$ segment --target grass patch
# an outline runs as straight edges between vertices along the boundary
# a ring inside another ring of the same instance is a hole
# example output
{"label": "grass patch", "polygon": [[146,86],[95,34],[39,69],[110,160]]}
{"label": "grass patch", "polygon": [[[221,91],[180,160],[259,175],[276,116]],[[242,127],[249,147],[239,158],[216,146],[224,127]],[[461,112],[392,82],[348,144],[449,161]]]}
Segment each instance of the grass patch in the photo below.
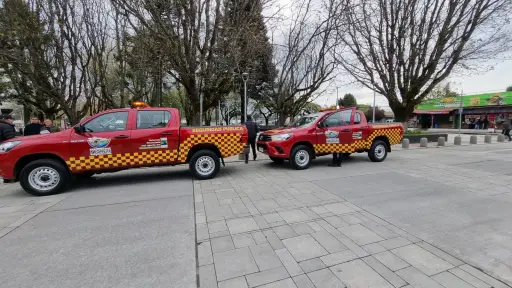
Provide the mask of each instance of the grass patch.
{"label": "grass patch", "polygon": [[424,135],[430,135],[431,133],[426,132],[428,131],[422,130],[410,130],[406,131],[404,136],[408,136],[409,134],[409,136]]}

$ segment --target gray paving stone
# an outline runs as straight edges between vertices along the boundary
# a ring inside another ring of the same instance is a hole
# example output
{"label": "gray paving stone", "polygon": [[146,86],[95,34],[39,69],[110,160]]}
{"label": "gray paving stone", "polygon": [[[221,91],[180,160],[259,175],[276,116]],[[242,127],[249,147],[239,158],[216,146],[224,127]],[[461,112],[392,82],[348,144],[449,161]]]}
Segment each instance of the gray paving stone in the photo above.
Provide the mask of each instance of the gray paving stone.
{"label": "gray paving stone", "polygon": [[321,226],[321,227],[329,233],[333,235],[337,235],[342,233],[340,232],[326,221],[322,219],[322,220],[315,221]]}
{"label": "gray paving stone", "polygon": [[277,208],[281,207],[272,199],[266,199],[268,200],[253,201],[253,203],[260,212],[264,213],[264,211],[271,211],[276,208]]}
{"label": "gray paving stone", "polygon": [[247,275],[246,278],[249,285],[249,287],[255,287],[259,286],[278,281],[284,279],[288,278],[289,276],[285,268],[283,267],[279,267],[277,268],[271,269],[261,272],[253,274]]}
{"label": "gray paving stone", "polygon": [[325,230],[324,228],[317,223],[315,222],[308,222],[307,224],[315,231],[317,232]]}
{"label": "gray paving stone", "polygon": [[353,260],[359,258],[352,251],[348,250],[344,250],[344,251],[339,252],[320,257],[320,258],[324,263],[328,267]]}
{"label": "gray paving stone", "polygon": [[387,228],[402,236],[410,241],[414,243],[420,242],[421,240],[414,236],[401,229],[397,227],[392,225],[388,225]]}
{"label": "gray paving stone", "polygon": [[199,275],[200,287],[203,288],[217,288],[217,282],[214,265],[213,264],[199,267]]}
{"label": "gray paving stone", "polygon": [[277,255],[290,275],[290,276],[294,276],[299,275],[304,273],[298,264],[293,257],[289,252],[287,249],[280,249],[275,251]]}
{"label": "gray paving stone", "polygon": [[319,215],[310,209],[306,207],[302,207],[301,210],[303,212],[311,219],[313,220],[315,219],[322,218]]}
{"label": "gray paving stone", "polygon": [[432,279],[439,283],[443,286],[447,288],[455,287],[460,288],[473,288],[475,287],[471,285],[459,278],[452,274],[448,272],[442,272],[442,273],[432,276]]}
{"label": "gray paving stone", "polygon": [[304,272],[307,273],[315,271],[322,269],[326,267],[325,263],[322,262],[320,258],[313,258],[315,259],[311,259],[300,262],[299,265]]}
{"label": "gray paving stone", "polygon": [[426,275],[431,276],[447,270],[453,268],[453,265],[447,262],[431,253],[416,245],[410,245],[406,246],[392,250],[393,253],[401,258],[419,270]]}
{"label": "gray paving stone", "polygon": [[234,244],[236,248],[240,248],[252,246],[256,244],[251,234],[236,234],[238,235],[233,235],[232,238]]}
{"label": "gray paving stone", "polygon": [[350,214],[348,215],[342,215],[341,218],[342,220],[350,225],[360,224],[364,222],[363,221],[354,215]]}
{"label": "gray paving stone", "polygon": [[272,214],[267,214],[263,215],[263,217],[266,221],[268,223],[272,223],[276,222],[283,221],[283,218],[277,213],[270,213]]}
{"label": "gray paving stone", "polygon": [[344,245],[338,240],[333,236],[326,231],[319,231],[321,232],[316,232],[311,234],[320,245],[324,248],[330,253],[333,253],[345,250],[348,248]]}
{"label": "gray paving stone", "polygon": [[223,236],[225,237],[214,238],[210,240],[213,253],[217,253],[221,252],[235,249],[234,243],[233,242],[231,236]]}
{"label": "gray paving stone", "polygon": [[344,283],[349,287],[356,287],[379,288],[393,288],[393,286],[363,261],[358,259],[350,262],[348,262],[331,267],[330,270]]}
{"label": "gray paving stone", "polygon": [[359,224],[355,224],[357,225],[353,225],[339,228],[338,230],[351,239],[359,245],[366,245],[372,243],[378,242],[384,240],[382,237],[373,232],[367,228]]}
{"label": "gray paving stone", "polygon": [[265,220],[263,216],[259,215],[254,215],[253,217],[255,221],[261,230],[262,229],[266,229],[270,228],[270,226]]}
{"label": "gray paving stone", "polygon": [[402,287],[406,285],[407,283],[401,278],[390,270],[380,262],[370,255],[369,257],[362,258],[362,260],[377,272],[377,273],[383,277],[396,288]]}
{"label": "gray paving stone", "polygon": [[197,226],[196,224],[197,241],[200,242],[209,239],[209,235],[207,225],[205,224],[198,224]]}
{"label": "gray paving stone", "polygon": [[315,230],[305,223],[300,223],[296,224],[292,224],[291,226],[294,231],[299,235],[303,235],[313,233],[315,232]]}
{"label": "gray paving stone", "polygon": [[257,232],[252,232],[251,235],[252,235],[254,240],[256,244],[261,244],[268,243],[266,236],[260,231],[255,231]]}
{"label": "gray paving stone", "polygon": [[232,210],[233,214],[237,214],[248,213],[249,211],[246,206],[242,203],[239,203],[235,204],[231,204],[230,206]]}
{"label": "gray paving stone", "polygon": [[386,251],[373,255],[377,260],[383,264],[392,271],[396,271],[407,267],[410,266],[410,265],[398,257],[394,254],[388,251]]}
{"label": "gray paving stone", "polygon": [[396,274],[406,281],[412,286],[416,288],[444,288],[444,287],[421,272],[417,269],[413,267],[408,267],[404,269],[397,271]]}
{"label": "gray paving stone", "polygon": [[201,266],[213,264],[213,256],[210,242],[206,241],[199,244],[198,245],[198,258],[199,266]]}
{"label": "gray paving stone", "polygon": [[386,228],[386,226],[380,225],[379,224],[372,221],[369,221],[362,224],[362,225],[369,229],[373,232],[385,239],[389,239],[399,237],[400,235]]}
{"label": "gray paving stone", "polygon": [[248,218],[240,218],[227,220],[227,225],[231,234],[238,234],[252,231],[257,230],[259,230],[259,228],[255,221],[252,217]]}
{"label": "gray paving stone", "polygon": [[311,235],[307,235],[300,236],[283,240],[283,243],[294,258],[298,262],[326,255],[328,253]]}
{"label": "gray paving stone", "polygon": [[286,222],[284,221],[277,221],[279,222],[274,222],[269,224],[271,228],[272,226],[272,228],[274,227],[286,225]]}
{"label": "gray paving stone", "polygon": [[317,214],[324,214],[329,212],[330,211],[325,208],[326,207],[321,206],[317,206],[313,207],[310,207],[311,210]]}
{"label": "gray paving stone", "polygon": [[325,208],[329,211],[337,215],[340,215],[347,214],[355,212],[355,210],[349,207],[343,203],[334,203],[332,204],[324,205],[324,209]]}
{"label": "gray paving stone", "polygon": [[387,249],[382,246],[381,244],[377,243],[374,243],[370,244],[362,246],[362,248],[366,251],[371,254],[374,254],[386,251]]}
{"label": "gray paving stone", "polygon": [[290,224],[290,223],[294,223],[299,222],[308,221],[311,219],[307,214],[300,210],[291,210],[287,211],[279,212],[279,214],[284,221],[285,221]]}
{"label": "gray paving stone", "polygon": [[495,288],[503,288],[508,287],[508,286],[484,273],[466,264],[463,265],[459,267],[459,268],[468,273],[487,283],[492,285]]}
{"label": "gray paving stone", "polygon": [[212,222],[208,223],[208,225],[209,233],[211,234],[223,231],[227,231],[228,229],[228,228],[225,221],[223,219],[222,221]]}
{"label": "gray paving stone", "polygon": [[287,279],[275,282],[261,286],[259,287],[262,288],[297,288],[297,287],[291,278],[287,278]]}
{"label": "gray paving stone", "polygon": [[283,265],[272,247],[268,244],[262,244],[258,245],[249,247],[251,251],[253,257],[257,264],[260,271],[263,271],[283,266]]}
{"label": "gray paving stone", "polygon": [[266,239],[275,251],[276,250],[280,249],[285,248],[284,244],[283,243],[279,238],[273,231],[274,230],[266,230],[262,232],[265,235]]}
{"label": "gray paving stone", "polygon": [[483,281],[463,270],[459,268],[455,268],[450,270],[449,271],[449,272],[468,283],[477,288],[489,288],[493,287],[489,284]]}
{"label": "gray paving stone", "polygon": [[385,248],[388,250],[390,250],[401,247],[406,246],[412,243],[412,242],[405,238],[401,236],[399,237],[393,238],[379,242],[378,244],[383,245],[381,246]]}
{"label": "gray paving stone", "polygon": [[225,230],[227,231],[223,231],[215,233],[211,233],[210,236],[211,240],[213,238],[223,237],[224,236],[228,236],[230,235],[229,231]]}
{"label": "gray paving stone", "polygon": [[221,205],[225,205],[234,204],[234,203],[233,199],[222,199],[224,200],[219,200],[219,204]]}
{"label": "gray paving stone", "polygon": [[347,222],[343,221],[341,217],[337,216],[330,216],[332,217],[327,217],[323,219],[326,221],[335,228],[339,228],[344,226],[348,226]]}
{"label": "gray paving stone", "polygon": [[218,288],[248,288],[247,282],[245,278],[246,277],[240,277],[236,278],[228,280],[221,282],[218,283]]}
{"label": "gray paving stone", "polygon": [[274,227],[273,230],[279,238],[279,239],[284,240],[282,239],[290,238],[298,236],[298,234],[288,225],[284,225],[282,226]]}
{"label": "gray paving stone", "polygon": [[433,246],[425,242],[418,242],[417,245],[428,251],[433,254],[441,258],[446,261],[455,266],[459,266],[465,263],[456,258]]}
{"label": "gray paving stone", "polygon": [[298,288],[315,288],[315,287],[311,281],[307,276],[308,275],[301,275],[293,277],[293,280]]}
{"label": "gray paving stone", "polygon": [[336,238],[349,249],[353,252],[359,257],[364,257],[369,256],[368,252],[365,251],[365,250],[355,243],[350,239],[346,236],[341,234],[339,235],[335,235]]}
{"label": "gray paving stone", "polygon": [[320,270],[312,272],[307,274],[309,278],[313,283],[316,287],[320,288],[324,287],[335,288],[345,288],[346,286],[335,276],[331,270],[327,269],[322,269],[324,270]]}
{"label": "gray paving stone", "polygon": [[254,259],[251,254],[250,248],[242,248],[229,251],[214,254],[214,260],[216,271],[218,281],[222,281],[258,272],[258,267]]}

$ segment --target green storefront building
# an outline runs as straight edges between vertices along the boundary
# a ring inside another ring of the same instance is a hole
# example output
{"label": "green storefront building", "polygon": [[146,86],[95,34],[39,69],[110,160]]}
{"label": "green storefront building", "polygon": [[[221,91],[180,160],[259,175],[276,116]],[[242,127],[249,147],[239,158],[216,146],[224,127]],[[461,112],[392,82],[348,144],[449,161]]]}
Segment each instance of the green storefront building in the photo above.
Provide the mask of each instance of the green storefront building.
{"label": "green storefront building", "polygon": [[458,128],[459,116],[459,111],[462,105],[462,129],[471,129],[494,128],[501,129],[501,123],[504,118],[512,119],[512,92],[500,92],[498,93],[493,93],[473,95],[468,95],[460,97],[451,97],[427,100],[417,106],[414,112],[415,116],[413,120],[418,128]]}

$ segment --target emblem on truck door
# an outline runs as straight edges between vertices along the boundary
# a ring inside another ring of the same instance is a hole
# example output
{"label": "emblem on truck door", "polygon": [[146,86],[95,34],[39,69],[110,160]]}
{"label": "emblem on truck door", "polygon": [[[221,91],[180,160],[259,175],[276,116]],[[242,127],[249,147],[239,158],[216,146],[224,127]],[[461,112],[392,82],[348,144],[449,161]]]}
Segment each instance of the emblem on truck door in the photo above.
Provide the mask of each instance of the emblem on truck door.
{"label": "emblem on truck door", "polygon": [[92,156],[107,155],[112,154],[111,149],[112,148],[107,146],[111,143],[111,139],[105,138],[95,137],[91,137],[93,138],[88,138],[88,140],[87,141],[91,148],[90,151],[90,155]]}
{"label": "emblem on truck door", "polygon": [[329,130],[325,132],[326,138],[326,143],[329,144],[339,144],[339,132],[330,130]]}

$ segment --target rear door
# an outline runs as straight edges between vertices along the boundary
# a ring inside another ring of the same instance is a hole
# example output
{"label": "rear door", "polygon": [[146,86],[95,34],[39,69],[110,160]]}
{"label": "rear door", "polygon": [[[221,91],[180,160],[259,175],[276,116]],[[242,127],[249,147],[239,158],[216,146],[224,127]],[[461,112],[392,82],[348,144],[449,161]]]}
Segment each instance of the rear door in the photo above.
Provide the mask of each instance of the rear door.
{"label": "rear door", "polygon": [[356,150],[365,148],[364,141],[364,140],[368,139],[370,130],[368,125],[359,111],[355,111],[353,119],[353,125],[352,123],[349,127],[352,131],[352,140],[354,144]]}
{"label": "rear door", "polygon": [[317,133],[317,138],[319,150],[318,153],[330,153],[337,152],[350,153],[352,142],[353,144],[351,123],[352,121],[352,110],[345,110],[336,112],[327,117],[323,122],[324,127],[319,129]]}
{"label": "rear door", "polygon": [[71,158],[67,160],[68,165],[72,171],[78,172],[92,170],[98,170],[126,166],[125,155],[131,151],[130,142],[131,132],[128,126],[129,110],[124,111],[115,111],[103,114],[93,118],[83,124],[86,132],[78,134],[73,130],[71,133],[69,145]]}
{"label": "rear door", "polygon": [[179,143],[179,126],[173,127],[171,119],[172,115],[169,110],[163,110],[152,109],[150,110],[136,110],[136,126],[132,132],[132,140],[131,145],[133,153],[144,156],[144,162],[137,165],[150,166],[162,164],[172,163],[176,161]]}

